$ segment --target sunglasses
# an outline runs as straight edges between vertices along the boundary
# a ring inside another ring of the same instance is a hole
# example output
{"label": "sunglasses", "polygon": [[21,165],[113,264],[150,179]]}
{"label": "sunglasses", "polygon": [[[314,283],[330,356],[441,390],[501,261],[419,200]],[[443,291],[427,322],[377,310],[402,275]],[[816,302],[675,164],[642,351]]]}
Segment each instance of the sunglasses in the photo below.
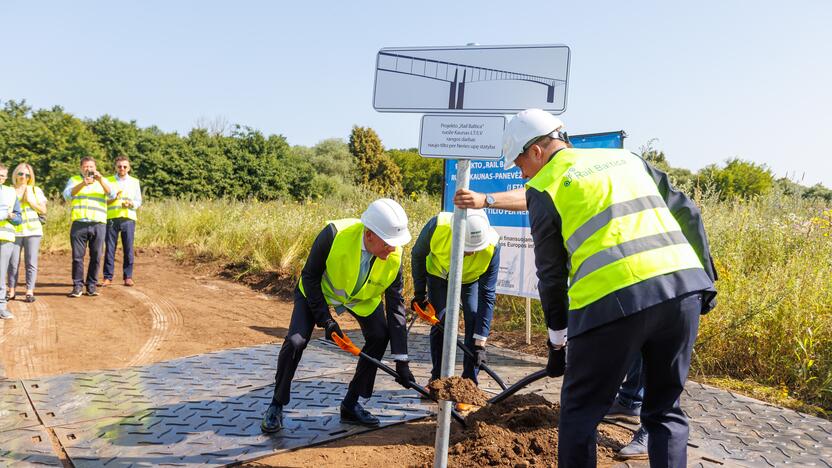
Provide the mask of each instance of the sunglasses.
{"label": "sunglasses", "polygon": [[20,177],[24,177],[28,178],[30,177],[30,173],[18,172],[16,175]]}

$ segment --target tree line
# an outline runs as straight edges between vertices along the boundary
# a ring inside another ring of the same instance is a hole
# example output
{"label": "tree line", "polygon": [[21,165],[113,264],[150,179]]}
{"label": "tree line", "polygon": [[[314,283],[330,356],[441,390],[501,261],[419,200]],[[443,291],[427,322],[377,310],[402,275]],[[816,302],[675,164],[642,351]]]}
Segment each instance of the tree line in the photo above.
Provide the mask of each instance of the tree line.
{"label": "tree line", "polygon": [[[373,128],[354,126],[347,142],[337,138],[326,139],[313,146],[290,145],[283,135],[266,135],[251,127],[198,125],[185,135],[163,131],[155,126],[141,128],[133,121],[125,121],[106,115],[93,119],[80,119],[58,106],[47,109],[34,109],[23,101],[0,101],[0,161],[10,167],[22,162],[32,164],[39,184],[49,196],[57,196],[69,177],[77,173],[79,159],[84,156],[94,156],[102,172],[111,174],[113,158],[123,153],[131,159],[134,175],[142,180],[145,196],[153,197],[225,198],[270,200],[275,199],[307,200],[328,197],[350,198],[356,190],[367,189],[385,195],[398,196],[422,193],[440,194],[443,186],[443,161],[420,157],[415,148],[386,150]],[[698,185],[712,187],[725,198],[752,197],[777,189],[789,194],[832,202],[832,191],[821,185],[806,187],[785,178],[776,179],[768,167],[736,158],[727,161],[724,167],[710,165],[696,173],[671,166],[663,152],[657,150],[649,143],[640,150],[642,157],[670,174],[675,184],[688,188]]]}

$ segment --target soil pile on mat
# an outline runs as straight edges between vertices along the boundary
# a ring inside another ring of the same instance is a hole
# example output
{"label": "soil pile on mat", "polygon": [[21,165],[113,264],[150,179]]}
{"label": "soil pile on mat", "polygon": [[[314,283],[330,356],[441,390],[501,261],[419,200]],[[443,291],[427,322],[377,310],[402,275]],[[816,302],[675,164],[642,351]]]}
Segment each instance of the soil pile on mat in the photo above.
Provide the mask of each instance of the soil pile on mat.
{"label": "soil pile on mat", "polygon": [[428,389],[432,397],[437,400],[443,400],[469,404],[477,406],[484,406],[488,400],[488,396],[471,381],[471,380],[455,376],[434,380],[428,385]]}
{"label": "soil pile on mat", "polygon": [[[513,395],[500,403],[484,407],[466,417],[467,429],[452,433],[449,445],[449,466],[458,467],[480,466],[517,467],[549,467],[557,465],[559,405],[546,401],[540,394]],[[598,441],[597,456],[598,466],[610,466],[616,463],[613,458],[615,452],[623,447],[631,440],[632,432],[617,426],[601,424],[598,429]]]}

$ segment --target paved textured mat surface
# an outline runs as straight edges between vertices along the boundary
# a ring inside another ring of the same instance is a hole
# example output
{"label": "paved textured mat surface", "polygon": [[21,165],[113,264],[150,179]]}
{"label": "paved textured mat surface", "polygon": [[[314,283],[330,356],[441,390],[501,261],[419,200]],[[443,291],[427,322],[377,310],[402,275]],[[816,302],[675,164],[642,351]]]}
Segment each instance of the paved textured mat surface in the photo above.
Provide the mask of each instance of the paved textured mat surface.
{"label": "paved textured mat surface", "polygon": [[[60,466],[49,437],[51,430],[75,466],[176,466],[221,465],[263,457],[276,452],[325,442],[369,430],[341,423],[337,409],[358,360],[323,340],[313,340],[305,350],[292,391],[292,400],[284,412],[285,429],[276,435],[262,435],[258,425],[270,400],[279,345],[267,345],[221,351],[144,366],[111,371],[76,373],[21,381],[0,379],[0,466]],[[691,420],[689,466],[832,466],[832,422],[777,407],[690,381],[683,397],[683,408]],[[436,408],[432,403],[419,400],[415,392],[400,388],[389,376],[379,371],[375,395],[365,404],[385,426],[432,415]],[[546,363],[543,359],[508,350],[489,348],[488,364],[509,384],[535,371]],[[426,327],[414,326],[409,343],[412,370],[420,383],[426,383],[430,372],[430,355]],[[521,392],[537,392],[556,402],[559,398],[561,379],[542,379]],[[480,387],[493,394],[501,390],[491,378],[481,372]],[[352,340],[360,346],[364,343],[359,332],[352,332]],[[462,352],[457,350],[457,374],[461,372]],[[627,466],[647,466],[642,461]]]}
{"label": "paved textured mat surface", "polygon": [[[311,445],[362,432],[369,429],[340,423],[338,407],[352,373],[342,373],[296,381],[292,393],[292,401],[284,410],[284,429],[276,435],[263,435],[259,427],[261,417],[271,399],[271,387],[261,387],[237,395],[199,401],[193,401],[150,409],[121,418],[108,418],[55,427],[59,439],[76,466],[99,466],[111,460],[136,466],[227,464],[269,455],[276,451]],[[430,408],[404,390],[380,381],[378,390],[367,406],[386,426],[431,414]]]}
{"label": "paved textured mat surface", "polygon": [[54,452],[46,429],[40,426],[34,426],[0,431],[0,466],[19,467],[62,466],[58,457]]}
{"label": "paved textured mat surface", "polygon": [[[26,389],[44,423],[49,426],[132,413],[148,408],[184,401],[223,395],[243,389],[273,385],[279,345],[264,345],[223,351],[179,359],[151,365],[110,371],[67,374],[23,381]],[[316,349],[305,354],[296,374],[296,378],[342,371],[344,366],[354,365],[356,360],[342,352],[324,349]]]}

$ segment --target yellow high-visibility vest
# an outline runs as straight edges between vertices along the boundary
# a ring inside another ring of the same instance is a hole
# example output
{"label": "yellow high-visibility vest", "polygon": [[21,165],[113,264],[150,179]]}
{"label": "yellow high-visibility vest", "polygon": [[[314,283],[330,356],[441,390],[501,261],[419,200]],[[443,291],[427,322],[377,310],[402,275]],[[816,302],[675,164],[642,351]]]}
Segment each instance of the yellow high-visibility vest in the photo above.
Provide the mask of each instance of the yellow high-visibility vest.
{"label": "yellow high-visibility vest", "polygon": [[[449,274],[450,266],[452,231],[452,220],[453,214],[448,212],[441,212],[437,217],[436,227],[430,241],[430,252],[426,259],[426,268],[428,273],[439,278],[447,279]],[[489,237],[489,245],[484,249],[463,257],[462,278],[462,284],[468,284],[477,281],[481,275],[485,273],[493,257],[496,247],[499,242],[499,236],[494,228],[490,228]]]}
{"label": "yellow high-visibility vest", "polygon": [[[93,183],[85,186],[75,195],[71,198],[71,221],[75,221],[81,219],[86,219],[98,223],[106,223],[107,219],[107,195],[102,185],[97,181]],[[79,175],[71,178],[69,183],[73,186],[83,182],[83,178]]]}
{"label": "yellow high-visibility vest", "polygon": [[[15,226],[16,237],[43,236],[43,227],[37,212],[28,202],[22,201],[21,206],[22,221],[20,225]],[[35,197],[41,201],[45,201],[45,196],[41,188],[37,187],[32,188]]]}
{"label": "yellow high-visibility vest", "polygon": [[116,198],[107,202],[107,219],[125,218],[137,220],[137,210],[134,208],[126,208],[121,205],[125,201],[132,201],[134,206],[140,192],[140,185],[139,180],[127,174],[126,180],[119,182],[115,175],[106,178],[113,190],[117,190],[117,194]]}
{"label": "yellow high-visibility vest", "polygon": [[0,187],[0,215],[3,219],[0,222],[0,241],[5,242],[15,242],[15,228],[7,218],[8,214],[12,211],[17,201],[17,194],[14,188],[5,185]]}
{"label": "yellow high-visibility vest", "polygon": [[581,309],[610,293],[661,275],[687,269],[703,269],[701,262],[666,205],[655,183],[645,169],[643,161],[628,151],[619,149],[578,149],[568,148],[558,152],[527,185],[550,196],[562,221],[562,232],[569,262],[569,310]]}
{"label": "yellow high-visibility vest", "polygon": [[[395,281],[401,266],[402,248],[398,247],[384,260],[378,258],[374,259],[367,278],[363,285],[354,292],[358,278],[360,267],[364,225],[357,219],[344,219],[328,222],[336,227],[336,234],[326,261],[326,267],[321,283],[322,291],[328,304],[332,306],[343,306],[360,316],[365,317],[371,315],[381,302],[382,296],[387,288]],[[302,279],[299,283],[300,291],[306,296]]]}

